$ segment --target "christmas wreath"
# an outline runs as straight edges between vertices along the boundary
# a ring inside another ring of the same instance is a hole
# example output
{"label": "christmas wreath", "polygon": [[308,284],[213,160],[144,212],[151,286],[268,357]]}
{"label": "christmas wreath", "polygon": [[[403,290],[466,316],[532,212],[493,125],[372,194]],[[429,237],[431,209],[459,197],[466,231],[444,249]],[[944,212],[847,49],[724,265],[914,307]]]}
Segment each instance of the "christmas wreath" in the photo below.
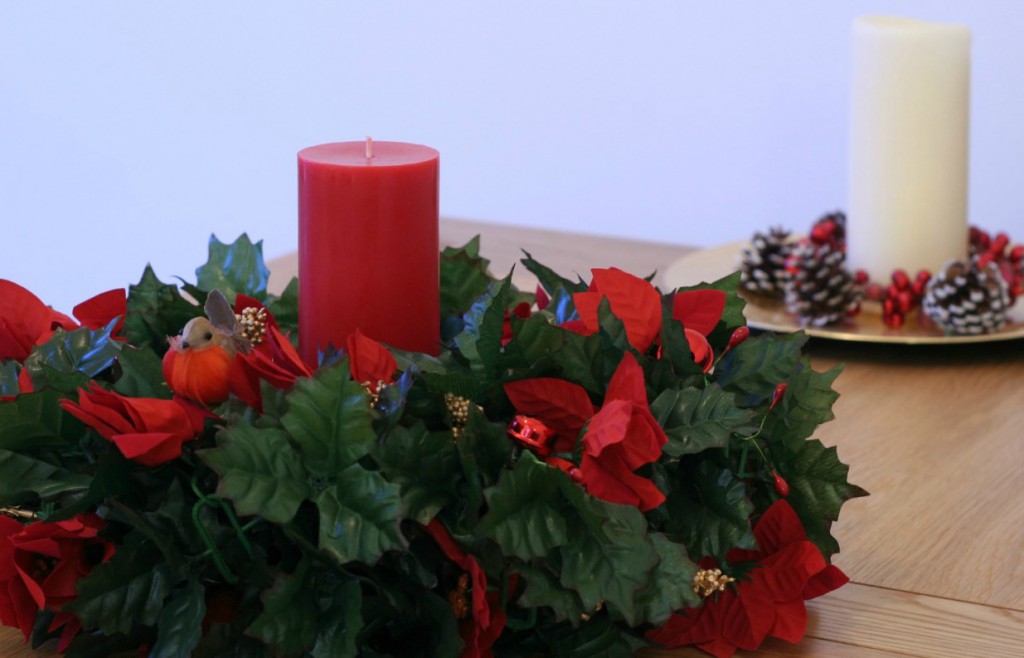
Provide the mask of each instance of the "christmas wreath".
{"label": "christmas wreath", "polygon": [[196,283],[165,284],[148,267],[137,284],[86,300],[67,317],[11,281],[0,281],[0,618],[37,646],[52,640],[70,657],[131,655],[170,656],[628,656],[645,646],[696,645],[718,657],[757,647],[769,635],[797,642],[806,626],[805,600],[839,587],[847,578],[829,561],[839,548],[829,529],[845,501],[866,492],[846,481],[848,468],[812,434],[832,416],[834,370],[817,373],[801,353],[804,335],[752,335],[744,325],[738,275],[663,294],[645,279],[614,269],[594,269],[591,281],[563,277],[525,254],[522,264],[540,280],[535,294],[492,276],[476,242],[441,252],[443,350],[438,357],[394,350],[356,332],[311,369],[296,354],[298,281],[269,294],[261,244],[243,236],[230,245],[211,238],[209,261],[196,271]]}

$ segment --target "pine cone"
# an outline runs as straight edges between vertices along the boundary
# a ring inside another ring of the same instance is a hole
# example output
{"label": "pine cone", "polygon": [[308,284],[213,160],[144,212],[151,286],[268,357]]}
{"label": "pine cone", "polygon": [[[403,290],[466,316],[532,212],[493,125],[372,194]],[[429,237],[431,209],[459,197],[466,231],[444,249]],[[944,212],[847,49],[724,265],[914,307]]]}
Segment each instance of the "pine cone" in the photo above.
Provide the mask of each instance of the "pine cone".
{"label": "pine cone", "polygon": [[787,311],[796,316],[802,326],[820,327],[840,322],[859,308],[861,293],[853,275],[845,268],[845,253],[838,247],[830,243],[818,244],[808,241],[803,241],[793,249],[787,262],[785,288],[785,303]]}
{"label": "pine cone", "polygon": [[926,315],[948,334],[961,335],[977,335],[997,330],[1006,323],[1006,312],[1010,302],[1008,286],[995,262],[980,263],[976,258],[968,262],[960,261],[950,261],[928,282],[922,302],[922,308]]}
{"label": "pine cone", "polygon": [[767,235],[756,231],[751,240],[751,248],[744,249],[741,255],[741,274],[740,287],[752,293],[780,298],[783,293],[782,283],[785,273],[785,261],[791,249],[789,242],[790,232],[779,227],[771,229]]}

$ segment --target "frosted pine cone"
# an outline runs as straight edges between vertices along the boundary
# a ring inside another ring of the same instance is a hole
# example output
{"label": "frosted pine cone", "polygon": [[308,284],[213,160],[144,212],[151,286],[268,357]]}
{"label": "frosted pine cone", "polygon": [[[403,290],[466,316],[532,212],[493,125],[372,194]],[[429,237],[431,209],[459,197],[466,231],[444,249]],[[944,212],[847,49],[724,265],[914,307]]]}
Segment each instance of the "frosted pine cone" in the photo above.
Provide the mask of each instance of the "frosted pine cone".
{"label": "frosted pine cone", "polygon": [[783,293],[783,280],[785,273],[785,262],[791,248],[789,241],[790,233],[782,228],[772,228],[767,235],[756,231],[751,240],[751,247],[743,250],[741,257],[741,273],[740,288],[752,293],[780,298]]}
{"label": "frosted pine cone", "polygon": [[993,262],[980,263],[976,258],[968,262],[950,260],[929,282],[922,301],[922,309],[928,317],[948,334],[961,335],[978,335],[997,330],[1006,323],[1006,312],[1010,304],[1009,288],[997,265]]}
{"label": "frosted pine cone", "polygon": [[839,248],[830,243],[818,244],[805,241],[794,247],[787,263],[787,274],[785,284],[785,302],[787,311],[796,316],[802,326],[820,327],[837,323],[858,310],[861,294],[854,277],[845,267],[845,253]]}

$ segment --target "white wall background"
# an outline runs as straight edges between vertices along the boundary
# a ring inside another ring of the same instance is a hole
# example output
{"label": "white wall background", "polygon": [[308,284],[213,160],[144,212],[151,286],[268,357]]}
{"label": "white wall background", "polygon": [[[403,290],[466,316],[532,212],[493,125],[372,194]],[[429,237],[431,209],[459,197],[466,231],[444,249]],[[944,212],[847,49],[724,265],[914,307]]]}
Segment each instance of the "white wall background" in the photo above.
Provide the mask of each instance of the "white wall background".
{"label": "white wall background", "polygon": [[881,13],[968,24],[974,33],[970,221],[1024,239],[1024,38],[1024,1],[738,0],[588,0],[301,2],[102,0],[67,2],[0,0],[0,277],[16,280],[62,311],[94,293],[135,282],[148,261],[165,281],[176,275],[192,280],[211,232],[228,242],[245,230],[273,257],[296,248],[295,152],[306,145],[366,137],[425,143],[441,150],[443,215],[707,246],[744,237],[771,224],[803,229],[822,212],[844,207],[850,23],[858,14]]}

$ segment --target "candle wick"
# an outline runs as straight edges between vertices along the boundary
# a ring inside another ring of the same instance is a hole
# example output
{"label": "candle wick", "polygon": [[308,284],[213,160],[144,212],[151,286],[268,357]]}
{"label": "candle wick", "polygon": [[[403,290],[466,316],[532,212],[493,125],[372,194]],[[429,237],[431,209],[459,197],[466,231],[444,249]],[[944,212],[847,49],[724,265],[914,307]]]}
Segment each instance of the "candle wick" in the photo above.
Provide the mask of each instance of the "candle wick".
{"label": "candle wick", "polygon": [[373,159],[373,143],[371,137],[367,136],[366,141],[365,149],[366,159]]}

